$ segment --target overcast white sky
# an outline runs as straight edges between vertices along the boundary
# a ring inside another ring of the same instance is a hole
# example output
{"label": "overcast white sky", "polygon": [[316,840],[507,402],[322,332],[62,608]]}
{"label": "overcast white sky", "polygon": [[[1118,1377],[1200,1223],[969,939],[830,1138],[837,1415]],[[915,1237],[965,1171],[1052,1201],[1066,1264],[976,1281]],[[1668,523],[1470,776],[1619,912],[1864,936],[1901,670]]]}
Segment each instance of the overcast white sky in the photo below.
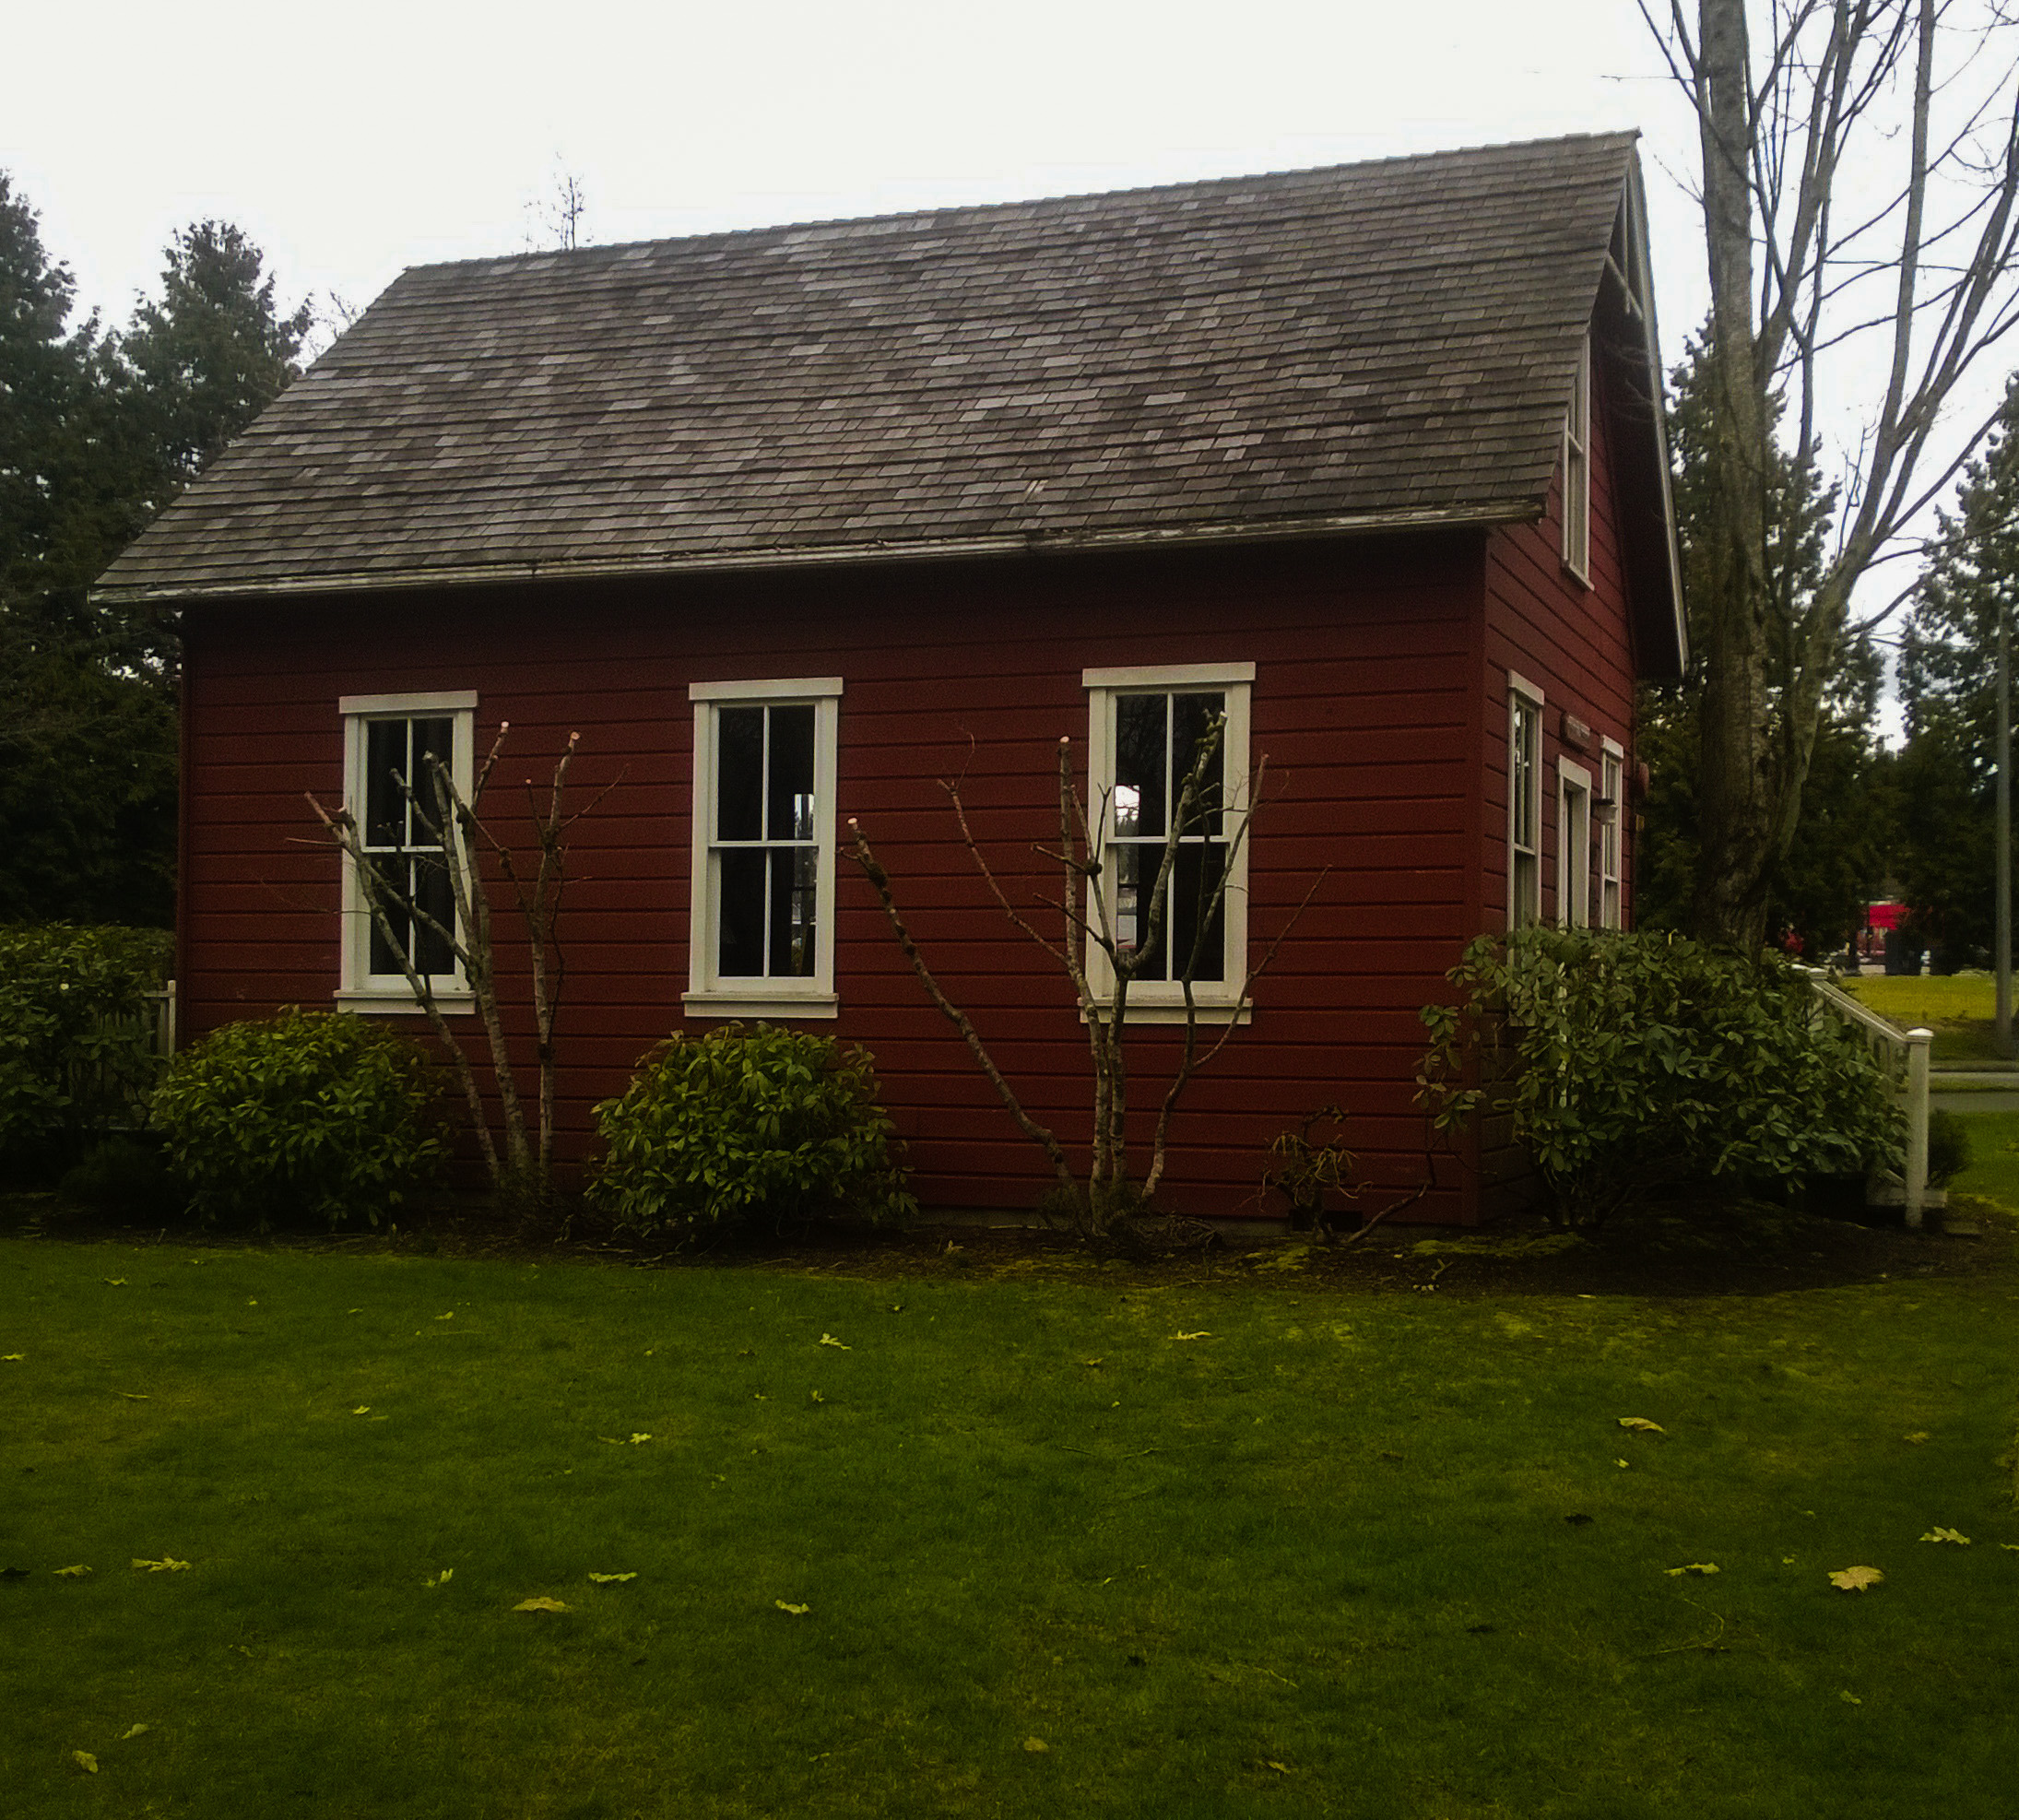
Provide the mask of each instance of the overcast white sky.
{"label": "overcast white sky", "polygon": [[6,0],[0,85],[0,160],[41,215],[44,242],[77,277],[81,300],[120,322],[157,276],[170,233],[205,215],[233,220],[264,245],[287,297],[334,293],[361,307],[408,264],[518,250],[560,168],[580,175],[588,197],[585,238],[605,242],[1323,164],[1406,151],[1638,124],[1650,133],[1665,351],[1701,311],[1693,217],[1658,168],[1689,169],[1690,133],[1629,0],[1449,0],[1411,7],[1383,0],[777,0],[543,5],[369,0],[315,9],[250,0],[36,5]]}
{"label": "overcast white sky", "polygon": [[257,0],[73,0],[66,6],[0,0],[0,162],[41,216],[44,244],[77,275],[81,302],[119,324],[158,276],[169,235],[203,216],[233,220],[264,246],[287,303],[306,295],[362,307],[407,265],[521,250],[563,169],[585,187],[584,240],[603,242],[1186,180],[1578,131],[1642,129],[1664,356],[1671,365],[1706,307],[1699,218],[1682,188],[1695,164],[1694,128],[1630,0],[785,0],[451,4],[451,0],[360,0],[313,10]]}

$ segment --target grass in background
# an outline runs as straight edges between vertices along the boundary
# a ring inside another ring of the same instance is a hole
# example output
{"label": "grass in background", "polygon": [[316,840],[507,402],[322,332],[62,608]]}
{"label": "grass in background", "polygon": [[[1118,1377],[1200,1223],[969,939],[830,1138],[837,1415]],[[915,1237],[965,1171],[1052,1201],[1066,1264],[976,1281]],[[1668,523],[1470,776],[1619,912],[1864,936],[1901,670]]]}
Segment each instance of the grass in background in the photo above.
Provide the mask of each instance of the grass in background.
{"label": "grass in background", "polygon": [[1989,975],[1899,976],[1868,974],[1844,976],[1837,982],[1870,1008],[1905,1030],[1919,1026],[1934,1032],[1930,1058],[1940,1065],[1998,1061],[1992,1036],[1995,1010],[1995,980]]}
{"label": "grass in background", "polygon": [[2019,1114],[1997,1113],[1963,1113],[1971,1145],[1971,1164],[1949,1185],[1954,1191],[1992,1200],[2008,1209],[2019,1211]]}
{"label": "grass in background", "polygon": [[[734,1269],[653,1271],[398,1258],[0,1244],[0,1378],[6,1417],[0,1566],[30,1570],[0,1585],[0,1786],[22,1814],[235,1816],[1019,1815],[1742,1816],[1754,1820],[2009,1814],[2019,1530],[2007,1476],[2019,1283],[1938,1280],[1713,1303],[1328,1294],[1262,1285],[1129,1290],[1010,1280],[870,1282]],[[1824,1575],[1858,1564],[1885,1571],[1874,1591],[1838,1593]],[[1969,1547],[1918,1542],[1937,1524],[1973,1538]],[[564,1601],[563,1614],[514,1613],[532,1595]]]}

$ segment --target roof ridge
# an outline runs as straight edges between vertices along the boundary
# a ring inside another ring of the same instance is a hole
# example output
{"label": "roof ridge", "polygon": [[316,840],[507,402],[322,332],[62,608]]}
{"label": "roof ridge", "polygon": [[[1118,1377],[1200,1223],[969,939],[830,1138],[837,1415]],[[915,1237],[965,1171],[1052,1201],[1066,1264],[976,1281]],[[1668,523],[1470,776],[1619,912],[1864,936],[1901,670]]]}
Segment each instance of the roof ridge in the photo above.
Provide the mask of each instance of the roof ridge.
{"label": "roof ridge", "polygon": [[809,218],[690,234],[668,235],[573,248],[549,248],[422,263],[404,267],[397,282],[419,274],[490,266],[503,270],[537,262],[585,264],[648,248],[729,242],[795,232],[920,223],[941,219],[962,219],[999,212],[1185,193],[1203,194],[1258,183],[1292,183],[1337,175],[1502,153],[1517,153],[1587,144],[1632,148],[1641,136],[1637,127],[1493,142],[1318,165],[1232,173],[1221,176],[1104,189],[1080,190],[986,202],[953,203],[882,214]]}

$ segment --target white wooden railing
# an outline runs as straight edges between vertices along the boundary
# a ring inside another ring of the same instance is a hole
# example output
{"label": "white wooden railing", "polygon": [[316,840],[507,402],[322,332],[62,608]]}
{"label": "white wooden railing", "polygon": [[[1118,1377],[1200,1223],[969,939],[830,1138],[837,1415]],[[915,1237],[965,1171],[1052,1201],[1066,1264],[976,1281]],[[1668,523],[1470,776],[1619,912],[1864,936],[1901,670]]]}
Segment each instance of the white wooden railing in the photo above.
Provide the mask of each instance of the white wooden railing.
{"label": "white wooden railing", "polygon": [[171,978],[161,988],[142,995],[148,1009],[151,1053],[164,1059],[173,1056],[176,1049],[176,982]]}
{"label": "white wooden railing", "polygon": [[1838,987],[1824,970],[1803,967],[1820,1005],[1856,1029],[1899,1094],[1909,1123],[1903,1187],[1907,1226],[1919,1230],[1928,1196],[1930,1047],[1933,1033],[1921,1026],[1903,1032]]}

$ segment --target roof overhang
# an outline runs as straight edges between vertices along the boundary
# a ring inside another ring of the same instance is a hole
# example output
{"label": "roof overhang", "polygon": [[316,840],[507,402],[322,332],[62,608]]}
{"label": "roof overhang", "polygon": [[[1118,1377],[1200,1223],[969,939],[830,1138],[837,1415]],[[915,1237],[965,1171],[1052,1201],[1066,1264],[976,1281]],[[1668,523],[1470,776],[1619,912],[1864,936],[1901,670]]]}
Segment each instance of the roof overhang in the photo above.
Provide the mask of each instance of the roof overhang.
{"label": "roof overhang", "polygon": [[173,604],[571,581],[628,579],[931,561],[950,561],[1247,544],[1470,528],[1533,521],[1541,514],[1536,501],[1527,497],[1458,509],[1433,509],[1160,527],[1135,527],[1113,531],[801,545],[648,558],[483,563],[291,575],[168,587],[100,587],[90,593],[92,602],[112,605]]}
{"label": "roof overhang", "polygon": [[1673,498],[1664,380],[1651,284],[1645,195],[1637,158],[1630,163],[1612,253],[1609,254],[1594,323],[1595,337],[1611,353],[1616,375],[1625,383],[1609,388],[1615,496],[1623,526],[1628,595],[1641,674],[1651,680],[1680,680],[1689,663],[1687,621]]}

